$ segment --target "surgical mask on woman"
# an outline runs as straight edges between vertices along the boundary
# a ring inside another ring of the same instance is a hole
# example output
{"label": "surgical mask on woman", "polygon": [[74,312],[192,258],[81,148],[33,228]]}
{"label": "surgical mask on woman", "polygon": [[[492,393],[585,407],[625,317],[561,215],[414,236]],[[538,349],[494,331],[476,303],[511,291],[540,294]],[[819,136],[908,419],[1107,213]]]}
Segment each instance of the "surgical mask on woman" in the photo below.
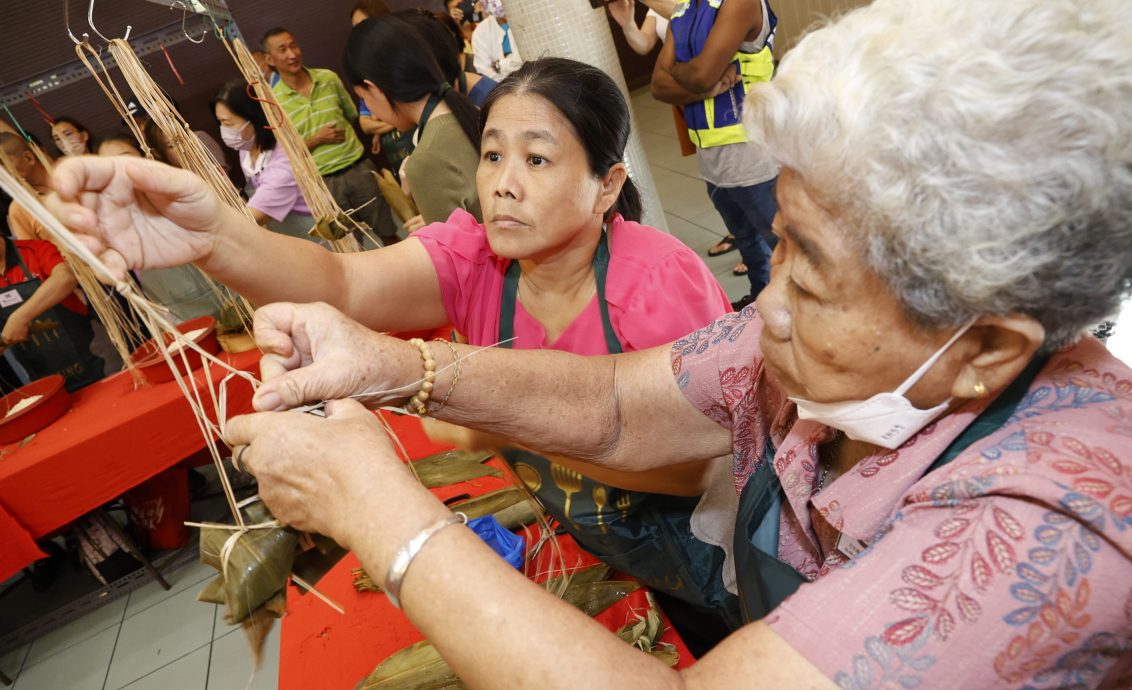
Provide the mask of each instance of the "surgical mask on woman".
{"label": "surgical mask on woman", "polygon": [[87,154],[86,143],[79,138],[78,134],[71,136],[59,136],[56,140],[57,145],[64,156],[77,156]]}
{"label": "surgical mask on woman", "polygon": [[794,397],[788,398],[796,404],[799,418],[818,422],[841,431],[851,439],[869,443],[889,449],[896,449],[947,409],[951,398],[934,407],[924,410],[914,407],[905,395],[930,369],[954,342],[974,324],[973,318],[957,332],[918,369],[909,376],[895,391],[876,394],[865,400],[855,400],[830,403],[817,403]]}
{"label": "surgical mask on woman", "polygon": [[249,119],[239,128],[228,127],[221,125],[220,128],[221,138],[224,144],[233,149],[239,151],[247,151],[252,149],[255,143],[254,137],[245,139],[242,132],[252,123]]}

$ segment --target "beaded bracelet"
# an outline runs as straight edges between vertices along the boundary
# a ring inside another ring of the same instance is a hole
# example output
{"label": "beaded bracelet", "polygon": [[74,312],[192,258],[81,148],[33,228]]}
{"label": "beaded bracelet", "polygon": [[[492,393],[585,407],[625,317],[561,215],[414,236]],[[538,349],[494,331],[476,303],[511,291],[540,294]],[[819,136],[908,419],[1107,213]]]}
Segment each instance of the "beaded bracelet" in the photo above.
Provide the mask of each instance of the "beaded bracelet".
{"label": "beaded bracelet", "polygon": [[408,342],[419,349],[423,361],[424,375],[420,390],[412,396],[406,405],[406,409],[423,417],[428,413],[427,403],[434,386],[436,375],[436,362],[430,347],[425,341],[419,338],[413,338]]}
{"label": "beaded bracelet", "polygon": [[468,518],[464,513],[458,512],[453,515],[430,525],[411,538],[397,553],[394,557],[387,572],[383,588],[389,600],[396,608],[400,608],[400,591],[403,580],[410,566],[427,541],[438,532],[453,524],[467,524]]}

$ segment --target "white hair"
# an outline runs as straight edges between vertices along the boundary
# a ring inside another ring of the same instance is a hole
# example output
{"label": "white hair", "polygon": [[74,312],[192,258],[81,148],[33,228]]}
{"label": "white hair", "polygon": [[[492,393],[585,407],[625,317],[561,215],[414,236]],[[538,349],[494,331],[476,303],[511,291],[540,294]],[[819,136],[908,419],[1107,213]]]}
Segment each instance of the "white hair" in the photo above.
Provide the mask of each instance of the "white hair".
{"label": "white hair", "polygon": [[1047,350],[1071,343],[1089,326],[1114,313],[1132,286],[1132,0],[878,0],[808,34],[784,59],[776,79],[751,91],[744,111],[748,131],[782,165],[793,169],[851,225],[867,264],[887,282],[913,322],[928,328],[956,327],[977,314],[1027,314],[1045,326]]}

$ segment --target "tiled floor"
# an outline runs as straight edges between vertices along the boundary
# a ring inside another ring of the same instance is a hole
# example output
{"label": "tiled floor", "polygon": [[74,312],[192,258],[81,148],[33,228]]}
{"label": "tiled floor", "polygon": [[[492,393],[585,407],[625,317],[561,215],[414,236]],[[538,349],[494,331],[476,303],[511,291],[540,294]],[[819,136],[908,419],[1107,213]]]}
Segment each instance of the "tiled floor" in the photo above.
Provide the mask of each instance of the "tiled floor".
{"label": "tiled floor", "polygon": [[[224,623],[217,607],[197,602],[196,594],[216,571],[197,563],[166,574],[172,588],[166,592],[154,582],[20,648],[0,654],[0,669],[15,679],[14,690],[116,690],[120,688],[172,690],[237,690],[246,686],[252,673],[251,655],[243,634]],[[279,639],[278,625],[267,642],[263,664],[248,687],[261,689],[277,687]]]}
{"label": "tiled floor", "polygon": [[[15,690],[118,690],[216,690],[277,687],[279,637],[278,626],[268,639],[263,664],[248,687],[252,664],[244,636],[224,623],[216,607],[196,602],[195,595],[214,571],[197,563],[167,575],[173,587],[167,593],[153,583],[19,649],[0,651],[0,669],[16,679]],[[726,233],[720,218],[713,208],[697,173],[694,157],[680,157],[669,107],[652,100],[646,89],[636,92],[632,99],[642,142],[664,205],[670,231],[702,255]],[[730,275],[739,255],[735,253],[706,260],[733,301],[746,294],[747,280]],[[1132,307],[1130,303],[1110,345],[1126,362],[1132,362]]]}

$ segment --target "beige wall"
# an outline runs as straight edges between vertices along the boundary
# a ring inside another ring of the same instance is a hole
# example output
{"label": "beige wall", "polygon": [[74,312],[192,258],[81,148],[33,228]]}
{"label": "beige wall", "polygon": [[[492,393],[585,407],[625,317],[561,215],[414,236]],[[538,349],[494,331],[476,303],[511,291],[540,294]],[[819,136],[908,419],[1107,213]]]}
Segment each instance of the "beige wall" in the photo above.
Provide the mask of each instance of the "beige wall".
{"label": "beige wall", "polygon": [[869,4],[869,0],[777,0],[770,0],[779,20],[776,41],[776,54],[780,57],[795,44],[807,28],[815,22],[827,17],[839,14],[850,9]]}

